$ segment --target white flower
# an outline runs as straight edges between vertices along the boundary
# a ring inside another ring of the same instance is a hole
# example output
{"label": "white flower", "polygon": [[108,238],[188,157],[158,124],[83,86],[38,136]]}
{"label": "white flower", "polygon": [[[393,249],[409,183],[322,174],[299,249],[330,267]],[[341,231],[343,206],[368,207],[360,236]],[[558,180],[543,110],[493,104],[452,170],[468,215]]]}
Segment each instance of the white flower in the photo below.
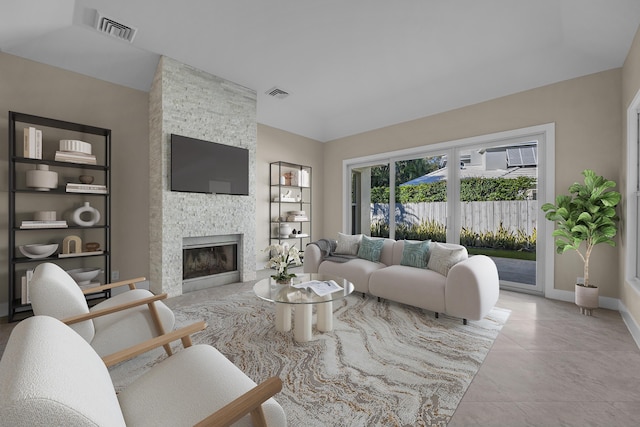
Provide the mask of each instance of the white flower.
{"label": "white flower", "polygon": [[289,265],[293,264],[297,266],[302,265],[300,258],[299,250],[294,246],[289,247],[286,243],[282,245],[274,244],[269,246],[263,251],[269,252],[271,257],[265,267],[277,269],[278,273],[281,274],[285,273]]}

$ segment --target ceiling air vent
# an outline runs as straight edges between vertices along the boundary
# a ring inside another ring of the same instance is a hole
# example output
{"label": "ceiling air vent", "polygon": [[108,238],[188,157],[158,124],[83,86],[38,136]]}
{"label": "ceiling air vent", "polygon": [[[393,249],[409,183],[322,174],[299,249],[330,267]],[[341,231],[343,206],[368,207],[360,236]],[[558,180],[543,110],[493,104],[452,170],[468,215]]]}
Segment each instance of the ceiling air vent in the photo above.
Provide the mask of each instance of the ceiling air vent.
{"label": "ceiling air vent", "polygon": [[283,99],[290,95],[289,94],[289,93],[277,87],[274,87],[265,92],[267,95],[275,97],[279,99]]}
{"label": "ceiling air vent", "polygon": [[137,29],[133,27],[120,23],[113,19],[103,15],[98,11],[96,11],[95,27],[98,31],[119,39],[127,41],[131,43],[136,35]]}

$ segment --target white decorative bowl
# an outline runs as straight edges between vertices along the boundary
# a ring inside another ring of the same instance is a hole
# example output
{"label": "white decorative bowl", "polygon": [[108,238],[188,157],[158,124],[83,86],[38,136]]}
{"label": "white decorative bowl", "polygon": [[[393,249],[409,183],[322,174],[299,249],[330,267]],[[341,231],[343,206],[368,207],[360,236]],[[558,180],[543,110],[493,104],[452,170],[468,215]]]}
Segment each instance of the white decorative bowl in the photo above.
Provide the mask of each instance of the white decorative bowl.
{"label": "white decorative bowl", "polygon": [[29,258],[35,259],[40,258],[44,258],[48,257],[54,253],[58,248],[59,244],[30,244],[28,245],[22,245],[18,247],[18,248],[23,255]]}
{"label": "white decorative bowl", "polygon": [[77,140],[60,140],[60,151],[75,152],[91,155],[92,151],[91,144],[83,141]]}
{"label": "white decorative bowl", "polygon": [[86,285],[90,283],[102,270],[98,268],[79,268],[77,269],[67,270],[66,272],[75,280],[78,285]]}

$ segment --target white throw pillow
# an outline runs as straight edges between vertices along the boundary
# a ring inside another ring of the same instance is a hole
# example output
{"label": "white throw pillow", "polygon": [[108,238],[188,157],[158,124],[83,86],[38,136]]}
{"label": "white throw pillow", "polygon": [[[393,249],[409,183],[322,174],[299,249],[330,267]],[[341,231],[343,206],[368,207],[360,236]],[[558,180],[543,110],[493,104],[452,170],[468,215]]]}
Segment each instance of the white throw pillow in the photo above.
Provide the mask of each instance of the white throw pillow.
{"label": "white throw pillow", "polygon": [[427,267],[429,269],[437,272],[445,276],[447,276],[450,269],[457,263],[467,258],[467,253],[465,249],[461,247],[459,248],[451,248],[436,242],[432,244],[430,251],[430,255]]}
{"label": "white throw pillow", "polygon": [[358,253],[360,243],[362,239],[362,234],[354,235],[347,235],[342,233],[338,233],[337,245],[334,253],[338,254],[349,255],[357,255]]}

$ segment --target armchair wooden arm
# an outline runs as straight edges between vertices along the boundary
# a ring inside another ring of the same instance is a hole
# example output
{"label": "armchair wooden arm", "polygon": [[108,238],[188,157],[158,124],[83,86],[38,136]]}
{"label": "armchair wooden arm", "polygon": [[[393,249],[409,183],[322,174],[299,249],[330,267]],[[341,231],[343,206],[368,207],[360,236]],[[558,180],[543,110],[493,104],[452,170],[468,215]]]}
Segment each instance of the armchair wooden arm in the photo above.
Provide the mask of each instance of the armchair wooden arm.
{"label": "armchair wooden arm", "polygon": [[130,290],[136,289],[136,284],[144,281],[147,279],[144,277],[138,277],[132,279],[110,283],[90,288],[84,289],[82,291],[84,295],[88,294],[102,292],[106,290],[112,289],[123,286],[128,286]]}
{"label": "armchair wooden arm", "polygon": [[205,419],[197,423],[195,427],[225,427],[231,425],[247,414],[251,414],[253,425],[257,427],[267,427],[265,416],[261,405],[267,400],[282,390],[282,381],[277,377],[271,377],[217,411]]}
{"label": "armchair wooden arm", "polygon": [[[125,310],[142,305],[147,305],[151,314],[155,326],[157,331],[158,335],[163,335],[165,332],[156,307],[153,302],[167,298],[167,293],[161,294],[125,303],[108,308],[70,317],[62,320],[65,324],[69,325],[102,316]],[[170,346],[165,344],[165,350],[170,357],[172,353]]]}
{"label": "armchair wooden arm", "polygon": [[168,294],[164,293],[137,300],[111,307],[87,313],[66,318],[61,320],[64,323],[68,325],[88,320],[98,317],[110,314],[142,305],[147,305],[159,300],[166,299]]}
{"label": "armchair wooden arm", "polygon": [[109,367],[121,362],[132,358],[151,350],[162,346],[166,346],[170,343],[179,339],[182,341],[184,348],[192,346],[190,335],[203,330],[207,327],[205,321],[199,321],[190,325],[159,336],[143,342],[139,344],[106,356],[102,358],[106,366]]}

